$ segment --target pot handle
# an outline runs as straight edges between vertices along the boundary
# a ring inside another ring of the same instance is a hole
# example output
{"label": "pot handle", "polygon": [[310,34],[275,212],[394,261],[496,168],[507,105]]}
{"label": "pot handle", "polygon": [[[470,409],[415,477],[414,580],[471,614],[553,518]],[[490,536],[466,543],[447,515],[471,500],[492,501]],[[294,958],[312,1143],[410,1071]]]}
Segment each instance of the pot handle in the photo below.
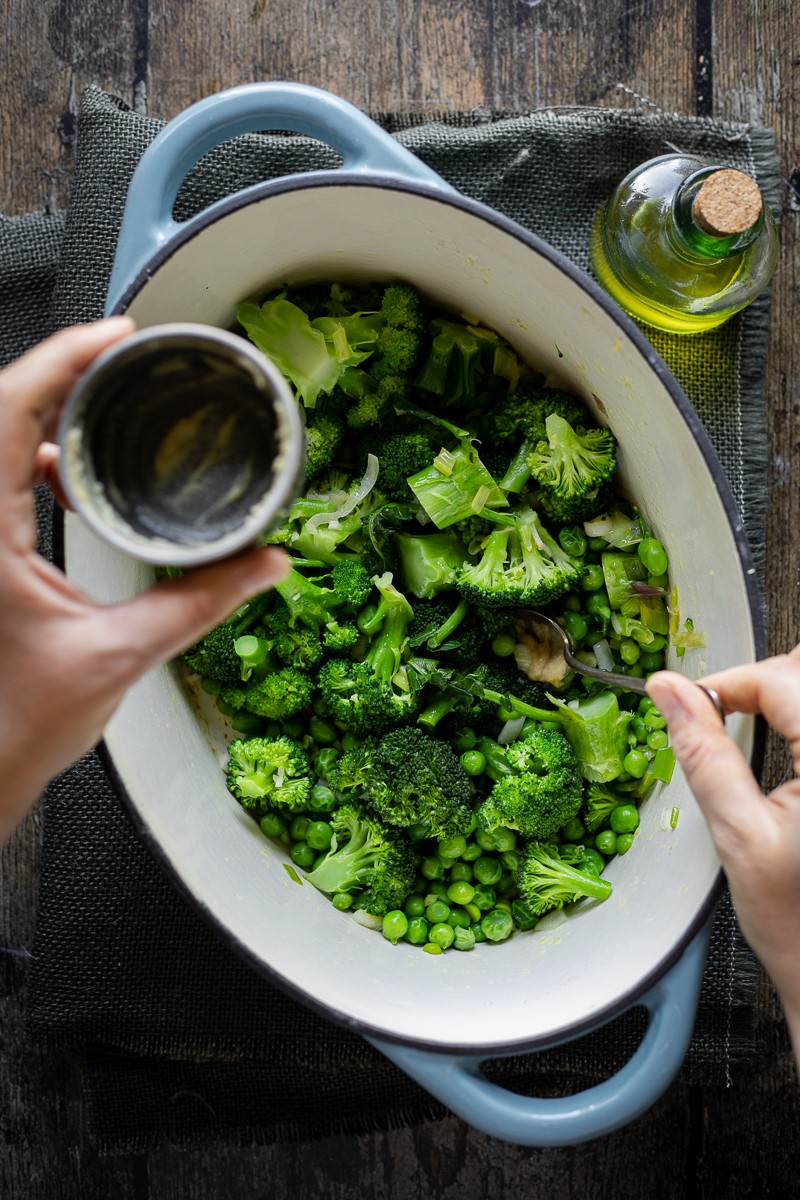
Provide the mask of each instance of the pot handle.
{"label": "pot handle", "polygon": [[[263,82],[231,88],[199,101],[168,122],[145,151],[135,171],[129,187],[106,304],[106,315],[114,311],[124,292],[152,256],[184,226],[171,217],[179,187],[192,167],[207,153],[234,136],[273,129],[288,130],[322,141],[340,154],[346,171],[367,175],[387,174],[452,193],[452,187],[354,105],[323,89],[292,82]],[[204,210],[204,220],[218,206],[227,204],[227,197]],[[333,172],[313,172],[320,177]]]}
{"label": "pot handle", "polygon": [[488,1081],[479,1068],[482,1060],[473,1056],[450,1056],[394,1044],[370,1037],[368,1041],[470,1126],[503,1141],[526,1146],[549,1147],[572,1145],[595,1139],[619,1129],[646,1111],[663,1094],[681,1065],[691,1037],[710,930],[710,921],[694,938],[675,965],[636,1004],[647,1008],[650,1018],[643,1040],[630,1060],[615,1076],[574,1096],[554,1098],[531,1098],[512,1093]]}

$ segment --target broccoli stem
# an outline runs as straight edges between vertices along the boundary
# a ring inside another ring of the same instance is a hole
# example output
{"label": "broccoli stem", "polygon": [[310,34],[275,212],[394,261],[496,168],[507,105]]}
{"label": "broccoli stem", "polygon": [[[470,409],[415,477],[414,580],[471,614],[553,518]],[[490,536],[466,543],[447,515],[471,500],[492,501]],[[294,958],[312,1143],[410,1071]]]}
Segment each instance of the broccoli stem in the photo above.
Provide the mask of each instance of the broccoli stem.
{"label": "broccoli stem", "polygon": [[447,716],[452,712],[455,706],[455,701],[443,694],[440,698],[426,708],[417,718],[417,723],[425,728],[434,729]]}
{"label": "broccoli stem", "polygon": [[469,601],[462,599],[448,619],[427,639],[427,646],[432,650],[436,649],[454,633],[468,614],[470,607]]}
{"label": "broccoli stem", "polygon": [[498,485],[501,490],[517,494],[523,491],[531,475],[531,469],[528,463],[528,459],[535,448],[535,443],[525,438],[516,452]]}

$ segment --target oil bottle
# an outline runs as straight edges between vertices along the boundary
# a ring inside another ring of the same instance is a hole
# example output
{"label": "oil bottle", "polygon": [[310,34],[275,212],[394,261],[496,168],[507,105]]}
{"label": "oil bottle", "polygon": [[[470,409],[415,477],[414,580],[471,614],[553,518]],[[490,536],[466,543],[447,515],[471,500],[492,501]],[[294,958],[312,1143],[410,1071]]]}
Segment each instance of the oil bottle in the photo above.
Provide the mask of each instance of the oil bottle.
{"label": "oil bottle", "polygon": [[648,324],[670,332],[687,334],[712,329],[752,302],[767,287],[777,263],[778,241],[776,224],[753,177],[739,170],[712,165],[683,154],[670,154],[651,159],[626,176],[597,215],[591,238],[591,259],[596,279],[626,311]]}

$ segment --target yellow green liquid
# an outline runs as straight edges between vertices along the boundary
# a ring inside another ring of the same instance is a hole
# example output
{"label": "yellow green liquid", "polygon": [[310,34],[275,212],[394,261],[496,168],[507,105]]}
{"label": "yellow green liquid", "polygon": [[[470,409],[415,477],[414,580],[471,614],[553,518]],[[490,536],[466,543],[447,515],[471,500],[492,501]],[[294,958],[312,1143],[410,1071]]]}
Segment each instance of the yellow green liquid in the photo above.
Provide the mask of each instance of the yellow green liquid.
{"label": "yellow green liquid", "polygon": [[666,241],[660,212],[657,206],[644,204],[637,214],[631,232],[633,239],[644,239],[647,244],[648,273],[651,292],[647,297],[630,287],[610,265],[604,249],[602,227],[604,211],[598,213],[592,233],[590,246],[592,266],[596,279],[625,311],[649,325],[670,332],[685,334],[702,332],[718,326],[746,304],[737,288],[737,300],[728,307],[716,309],[713,313],[695,313],[682,307],[718,297],[735,282],[745,268],[746,256],[704,264],[701,271],[696,264],[681,261]]}

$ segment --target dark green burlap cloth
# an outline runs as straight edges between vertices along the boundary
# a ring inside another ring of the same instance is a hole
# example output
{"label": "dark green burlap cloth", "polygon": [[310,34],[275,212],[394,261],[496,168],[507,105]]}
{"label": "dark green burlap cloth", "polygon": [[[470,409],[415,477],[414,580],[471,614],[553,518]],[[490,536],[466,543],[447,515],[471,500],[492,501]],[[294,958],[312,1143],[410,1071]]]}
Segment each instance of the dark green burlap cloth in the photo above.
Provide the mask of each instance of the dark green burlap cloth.
{"label": "dark green burlap cloth", "polygon": [[[45,801],[45,839],[37,924],[28,991],[28,1033],[33,1046],[78,1055],[83,1073],[89,1134],[103,1153],[140,1151],[163,1142],[181,1146],[303,1139],[437,1119],[444,1111],[359,1037],[307,1011],[235,959],[177,893],[135,834],[95,754],[52,783]],[[588,230],[595,207],[631,167],[674,146],[752,172],[777,210],[779,178],[772,137],[767,131],[672,116],[608,110],[564,110],[521,115],[475,113],[432,122],[381,118],[389,130],[456,187],[519,220],[586,268]],[[83,96],[79,126],[77,172],[62,242],[60,217],[39,215],[0,224],[2,330],[0,345],[6,360],[55,326],[97,317],[102,311],[127,184],[140,155],[160,126],[95,88]],[[767,305],[765,301],[715,332],[688,340],[652,335],[657,347],[681,381],[715,442],[755,550],[763,545],[766,463],[761,377],[765,350]],[[717,912],[694,1037],[683,1070],[685,1079],[702,1083],[736,1080],[757,1053],[754,1007],[757,970],[725,898]],[[179,198],[179,218],[245,185],[277,175],[336,164],[331,150],[301,137],[271,135],[240,138],[209,155],[192,173]],[[555,1095],[584,1087],[619,1069],[638,1042],[644,1022],[636,1010],[568,1048],[491,1064],[491,1074],[513,1089]],[[48,552],[47,505],[40,496],[43,551]]]}

